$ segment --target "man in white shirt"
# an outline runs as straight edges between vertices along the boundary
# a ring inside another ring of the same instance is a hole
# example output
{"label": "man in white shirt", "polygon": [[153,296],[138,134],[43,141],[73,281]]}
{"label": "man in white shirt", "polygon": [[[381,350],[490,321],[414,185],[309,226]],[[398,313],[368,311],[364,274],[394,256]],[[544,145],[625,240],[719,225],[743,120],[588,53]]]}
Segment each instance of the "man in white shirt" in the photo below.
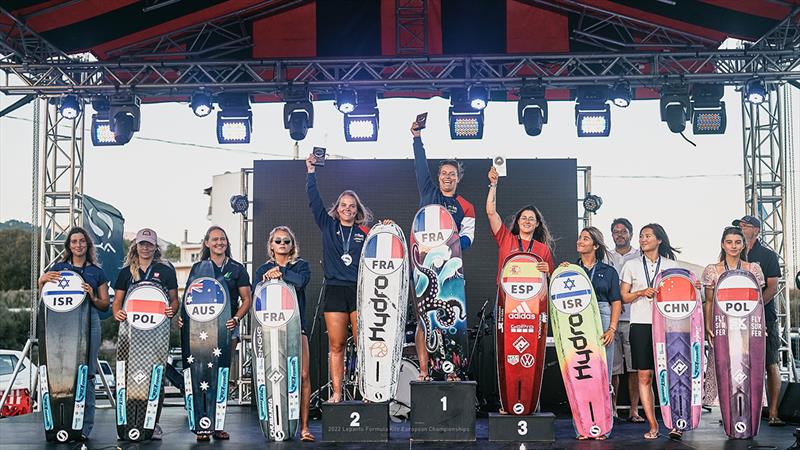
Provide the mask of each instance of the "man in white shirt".
{"label": "man in white shirt", "polygon": [[[612,383],[614,395],[612,398],[614,415],[617,415],[617,394],[621,376],[627,372],[627,382],[630,405],[628,421],[636,423],[642,423],[646,421],[638,414],[639,400],[639,393],[637,371],[632,368],[629,331],[630,327],[630,305],[625,305],[619,321],[613,344],[614,348],[614,355],[612,367]],[[621,274],[623,265],[628,261],[634,259],[642,259],[640,250],[631,246],[632,224],[625,218],[616,218],[611,225],[611,233],[616,247],[608,253],[611,265]]]}

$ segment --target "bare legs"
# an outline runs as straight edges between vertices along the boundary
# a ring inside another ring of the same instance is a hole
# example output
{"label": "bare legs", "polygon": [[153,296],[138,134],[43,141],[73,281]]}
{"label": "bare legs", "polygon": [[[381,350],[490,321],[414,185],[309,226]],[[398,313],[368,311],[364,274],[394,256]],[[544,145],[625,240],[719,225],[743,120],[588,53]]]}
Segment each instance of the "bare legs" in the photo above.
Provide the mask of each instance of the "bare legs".
{"label": "bare legs", "polygon": [[419,362],[420,374],[420,380],[426,380],[428,376],[428,366],[429,358],[425,343],[425,337],[422,328],[418,325],[416,329],[415,338],[415,346]]}
{"label": "bare legs", "polygon": [[341,401],[341,397],[344,374],[344,353],[348,332],[348,325],[352,327],[354,343],[357,339],[357,314],[355,311],[350,313],[340,312],[325,312],[324,316],[328,333],[329,343],[329,365],[333,389],[333,394],[330,401],[335,402]]}
{"label": "bare legs", "polygon": [[638,370],[639,393],[640,399],[645,413],[646,419],[650,427],[650,431],[644,435],[646,439],[651,439],[658,434],[658,425],[655,418],[654,395],[652,389],[653,370]]}

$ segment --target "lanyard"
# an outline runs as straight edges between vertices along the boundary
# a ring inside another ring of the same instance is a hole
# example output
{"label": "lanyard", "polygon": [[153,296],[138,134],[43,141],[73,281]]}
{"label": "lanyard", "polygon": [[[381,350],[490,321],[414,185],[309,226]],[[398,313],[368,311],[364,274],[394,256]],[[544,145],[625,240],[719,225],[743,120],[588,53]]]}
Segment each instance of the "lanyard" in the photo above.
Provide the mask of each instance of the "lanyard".
{"label": "lanyard", "polygon": [[341,223],[339,223],[339,232],[342,242],[343,250],[343,254],[349,254],[350,243],[352,235],[353,229],[355,226],[355,224],[351,227],[346,241],[345,240]]}
{"label": "lanyard", "polygon": [[[149,281],[150,276],[154,265],[155,263],[151,261],[151,263],[148,267],[147,271],[145,273],[143,279],[142,277],[142,281]],[[140,271],[142,270],[140,269],[139,269]]]}
{"label": "lanyard", "polygon": [[[650,280],[649,271],[647,264],[646,257],[643,253],[642,258],[644,271],[648,287],[652,289],[653,285],[654,279]],[[656,263],[655,272],[656,276],[659,272],[661,260],[660,254]]]}
{"label": "lanyard", "polygon": [[225,268],[229,261],[229,259],[230,258],[226,257],[221,267],[216,266],[216,264],[212,261],[214,260],[211,261],[214,266],[215,269],[219,269],[219,271],[220,275],[224,276],[224,274]]}
{"label": "lanyard", "polygon": [[[590,281],[593,285],[593,277],[597,267],[599,263],[599,261],[596,261],[591,270],[588,274],[590,279]],[[586,267],[581,262],[580,265],[584,270],[585,271],[586,271]]]}
{"label": "lanyard", "polygon": [[[730,269],[727,264],[727,262],[725,259],[723,262],[725,270],[725,271],[729,271]],[[740,258],[737,262],[736,270],[741,269],[741,260]]]}
{"label": "lanyard", "polygon": [[[518,246],[519,252],[523,252],[523,246],[521,236],[517,235]],[[532,252],[532,249],[534,245],[534,241],[535,241],[533,237],[531,237],[530,242],[528,248],[525,252],[530,253]]]}

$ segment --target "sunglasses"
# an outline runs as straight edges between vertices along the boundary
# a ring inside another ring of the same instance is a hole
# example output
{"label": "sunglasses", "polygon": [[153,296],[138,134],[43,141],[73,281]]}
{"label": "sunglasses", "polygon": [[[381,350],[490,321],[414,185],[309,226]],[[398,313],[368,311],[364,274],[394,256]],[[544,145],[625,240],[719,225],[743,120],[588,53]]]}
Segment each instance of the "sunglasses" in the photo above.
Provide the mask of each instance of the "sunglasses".
{"label": "sunglasses", "polygon": [[283,238],[285,239],[274,239],[274,243],[279,245],[282,244],[287,244],[287,245],[292,243],[292,240],[287,238]]}

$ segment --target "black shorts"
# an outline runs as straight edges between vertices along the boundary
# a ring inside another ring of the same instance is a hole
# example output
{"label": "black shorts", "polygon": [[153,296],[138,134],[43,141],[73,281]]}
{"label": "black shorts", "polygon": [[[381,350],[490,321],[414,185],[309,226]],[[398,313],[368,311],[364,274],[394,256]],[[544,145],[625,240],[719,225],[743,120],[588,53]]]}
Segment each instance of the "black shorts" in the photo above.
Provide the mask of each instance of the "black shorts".
{"label": "black shorts", "polygon": [[766,330],[767,334],[766,339],[766,344],[765,365],[768,366],[774,364],[778,364],[780,361],[780,353],[779,355],[780,342],[779,329],[777,321],[771,321],[766,323]]}
{"label": "black shorts", "polygon": [[356,285],[326,285],[324,288],[324,301],[325,303],[324,312],[339,312],[350,313],[357,310],[357,290]]}
{"label": "black shorts", "polygon": [[652,330],[652,325],[648,324],[631,323],[630,328],[631,365],[634,370],[654,370]]}

